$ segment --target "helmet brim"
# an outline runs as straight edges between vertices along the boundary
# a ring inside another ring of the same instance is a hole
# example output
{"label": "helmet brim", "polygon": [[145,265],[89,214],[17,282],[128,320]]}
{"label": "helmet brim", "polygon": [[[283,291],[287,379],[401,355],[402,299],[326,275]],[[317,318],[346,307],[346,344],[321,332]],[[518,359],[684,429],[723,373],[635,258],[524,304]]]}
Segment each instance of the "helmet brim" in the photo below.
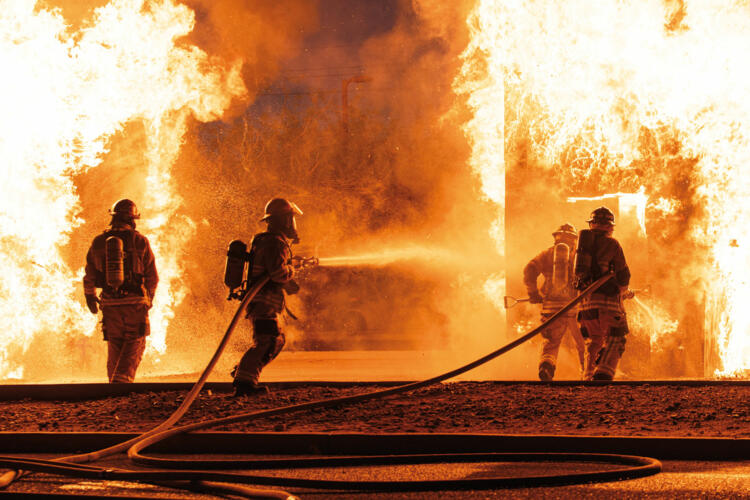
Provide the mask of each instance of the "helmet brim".
{"label": "helmet brim", "polygon": [[[277,215],[303,215],[302,211],[294,202],[288,201],[291,211],[286,212]],[[262,222],[266,222],[275,215],[272,214],[267,214],[259,220]]]}
{"label": "helmet brim", "polygon": [[110,216],[121,215],[131,219],[139,219],[141,218],[140,213],[133,214],[120,211],[114,211],[110,210],[109,213]]}
{"label": "helmet brim", "polygon": [[614,221],[609,220],[595,219],[590,219],[586,221],[586,222],[590,224],[592,223],[615,226],[613,225],[615,225]]}
{"label": "helmet brim", "polygon": [[301,209],[293,202],[290,201],[289,203],[292,208],[294,214],[297,215],[303,215],[303,213]]}

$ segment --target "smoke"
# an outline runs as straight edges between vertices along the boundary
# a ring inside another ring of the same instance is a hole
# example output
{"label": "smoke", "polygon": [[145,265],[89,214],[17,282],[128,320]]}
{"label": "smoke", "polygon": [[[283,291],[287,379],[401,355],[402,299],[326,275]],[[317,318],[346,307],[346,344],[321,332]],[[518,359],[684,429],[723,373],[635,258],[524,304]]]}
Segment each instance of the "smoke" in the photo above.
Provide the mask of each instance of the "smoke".
{"label": "smoke", "polygon": [[[366,256],[365,265],[320,268],[301,275],[301,295],[290,298],[290,307],[301,319],[286,326],[289,349],[447,349],[463,360],[505,339],[503,319],[484,291],[486,278],[504,267],[489,233],[497,209],[480,195],[480,180],[466,167],[469,150],[461,126],[467,114],[456,100],[452,86],[468,36],[464,22],[471,2],[342,2],[330,0],[319,3],[319,31],[288,26],[283,32],[305,33],[301,54],[277,53],[277,61],[258,62],[258,68],[271,69],[271,76],[254,87],[244,68],[245,81],[254,96],[245,108],[219,122],[198,125],[183,147],[181,166],[175,174],[185,193],[185,213],[198,224],[185,265],[191,292],[169,330],[174,354],[189,359],[212,348],[231,313],[221,275],[227,242],[238,237],[247,242],[263,226],[258,222],[265,202],[273,196],[288,196],[306,212],[299,220],[302,242],[295,252],[324,258]],[[250,341],[246,328],[225,358],[234,360]],[[220,27],[221,11],[202,13],[199,5],[197,17]],[[223,34],[215,51],[229,53],[238,48]],[[348,107],[342,110],[342,88],[347,79]],[[312,16],[296,15],[289,19],[305,21]],[[202,28],[206,34],[218,28]]]}
{"label": "smoke", "polygon": [[235,106],[223,116],[225,120],[243,112],[248,103],[253,102],[258,91],[267,86],[276,76],[283,61],[299,53],[303,38],[318,28],[318,5],[316,1],[302,0],[286,0],[270,2],[262,0],[184,0],[183,3],[195,11],[196,26],[187,39],[211,55],[226,61],[242,60],[242,74],[245,85],[249,91],[246,100],[235,101]]}

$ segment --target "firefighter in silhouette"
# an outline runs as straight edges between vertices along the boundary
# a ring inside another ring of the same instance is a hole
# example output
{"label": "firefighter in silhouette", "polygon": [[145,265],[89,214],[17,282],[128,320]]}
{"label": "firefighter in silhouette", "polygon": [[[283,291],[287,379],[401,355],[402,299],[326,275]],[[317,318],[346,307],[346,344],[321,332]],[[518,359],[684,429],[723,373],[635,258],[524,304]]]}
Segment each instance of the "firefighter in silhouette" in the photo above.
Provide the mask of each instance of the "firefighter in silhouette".
{"label": "firefighter in silhouette", "polygon": [[[102,327],[104,338],[108,345],[107,371],[111,383],[132,383],[145,348],[145,338],[150,332],[148,313],[158,284],[158,277],[154,256],[147,238],[137,231],[135,221],[140,215],[134,202],[128,199],[123,199],[116,202],[110,211],[111,219],[109,227],[101,234],[95,237],[86,257],[85,275],[83,281],[86,303],[92,313],[97,314],[99,305],[102,311]],[[101,294],[97,297],[96,290],[101,288]]]}
{"label": "firefighter in silhouette", "polygon": [[267,387],[257,385],[262,368],[279,354],[285,343],[285,337],[279,326],[279,316],[285,309],[285,294],[296,294],[300,288],[293,278],[295,270],[292,261],[291,243],[299,242],[295,215],[302,215],[302,211],[293,203],[283,198],[274,198],[265,205],[265,215],[261,220],[267,223],[267,230],[254,236],[250,249],[249,278],[250,284],[265,274],[270,278],[268,282],[249,303],[246,317],[252,321],[254,345],[243,355],[234,372],[235,397],[267,392]]}
{"label": "firefighter in silhouette", "polygon": [[[577,236],[575,228],[570,224],[564,224],[553,233],[554,245],[540,253],[524,267],[524,280],[531,303],[542,304],[542,323],[573,298],[576,294],[573,284],[573,271],[574,255]],[[542,332],[543,342],[538,372],[540,380],[549,381],[553,379],[560,345],[566,331],[570,333],[577,349],[580,366],[583,372],[584,352],[584,342],[576,321],[576,310],[572,310],[559,319]],[[544,277],[541,294],[537,286],[537,279],[540,274]]]}
{"label": "firefighter in silhouette", "polygon": [[608,272],[612,272],[614,277],[582,300],[578,314],[578,320],[582,334],[586,342],[586,350],[584,376],[585,380],[613,380],[618,363],[624,351],[628,327],[622,299],[632,297],[632,292],[628,291],[630,273],[622,248],[617,240],[612,237],[616,220],[612,211],[603,206],[593,211],[588,221],[590,229],[581,231],[576,252],[575,278],[576,288],[582,290]]}

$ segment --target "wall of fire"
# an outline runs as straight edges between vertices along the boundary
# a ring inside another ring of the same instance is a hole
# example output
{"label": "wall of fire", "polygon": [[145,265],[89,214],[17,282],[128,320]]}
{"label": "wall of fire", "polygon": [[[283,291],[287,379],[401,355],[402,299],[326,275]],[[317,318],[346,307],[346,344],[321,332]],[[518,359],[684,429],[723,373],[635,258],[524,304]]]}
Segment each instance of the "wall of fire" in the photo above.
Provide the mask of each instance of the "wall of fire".
{"label": "wall of fire", "polygon": [[[415,286],[372,287],[406,311],[417,301],[423,312],[402,317],[387,333],[421,340],[443,330],[436,345],[467,355],[495,346],[537,317],[534,309],[511,309],[505,331],[501,295],[520,295],[522,265],[551,242],[550,232],[566,220],[579,228],[596,201],[569,202],[567,198],[643,192],[648,198],[643,229],[622,196],[601,199],[615,209],[619,220],[617,231],[632,267],[635,287],[652,286],[646,309],[633,306],[630,353],[649,353],[646,366],[622,365],[629,375],[696,376],[745,367],[747,319],[741,309],[748,255],[744,250],[747,186],[744,181],[747,78],[742,72],[750,22],[736,3],[665,1],[633,6],[619,2],[529,2],[397,0],[383,2],[332,0],[150,2],[146,7],[135,1],[59,2],[11,2],[2,13],[5,29],[21,30],[3,39],[7,67],[17,64],[2,95],[7,110],[2,147],[9,173],[2,212],[6,268],[18,266],[18,280],[5,287],[1,359],[15,362],[2,375],[17,375],[22,364],[29,379],[78,374],[84,364],[98,374],[103,348],[74,282],[89,240],[104,227],[112,200],[132,195],[145,211],[141,226],[157,244],[165,279],[153,315],[158,332],[143,367],[147,372],[193,370],[197,353],[211,349],[229,312],[220,278],[226,242],[260,230],[257,217],[265,200],[279,193],[293,198],[305,208],[303,252],[322,256],[415,246],[424,256],[443,248],[442,260],[393,266],[393,276],[408,276]],[[491,375],[533,374],[533,348]],[[117,29],[123,18],[141,31]],[[94,23],[93,7],[109,13]],[[164,73],[143,70],[145,61]]]}
{"label": "wall of fire", "polygon": [[[648,197],[643,191],[606,193],[601,190],[577,190],[569,185],[564,185],[554,171],[533,164],[510,148],[506,148],[506,209],[507,289],[509,294],[519,296],[525,294],[522,271],[527,262],[553,243],[552,232],[563,223],[572,223],[578,230],[587,228],[586,220],[596,207],[606,206],[615,212],[616,226],[614,235],[622,245],[632,276],[630,288],[643,291],[636,294],[637,300],[625,301],[631,333],[628,338],[626,352],[620,367],[623,376],[631,378],[688,377],[710,376],[718,367],[717,352],[710,335],[706,335],[703,314],[706,305],[696,300],[701,290],[686,290],[683,294],[674,288],[681,278],[679,266],[675,266],[669,255],[653,247],[661,243],[653,237],[653,232],[660,230],[648,218]],[[508,311],[507,322],[508,332],[514,334],[538,321],[539,307],[522,303]],[[561,375],[574,378],[578,375],[577,361],[572,355],[562,352]],[[568,350],[572,352],[573,342],[567,342]]]}

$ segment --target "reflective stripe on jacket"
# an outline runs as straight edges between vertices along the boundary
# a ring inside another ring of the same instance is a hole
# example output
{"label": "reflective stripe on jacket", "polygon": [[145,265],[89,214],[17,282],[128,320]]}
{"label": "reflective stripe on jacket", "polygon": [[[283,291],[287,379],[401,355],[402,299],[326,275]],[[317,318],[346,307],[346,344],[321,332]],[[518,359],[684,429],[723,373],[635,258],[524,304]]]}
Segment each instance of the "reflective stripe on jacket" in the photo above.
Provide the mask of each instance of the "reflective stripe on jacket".
{"label": "reflective stripe on jacket", "polygon": [[[540,274],[543,276],[543,283],[541,289],[541,295],[543,296],[542,309],[542,314],[553,314],[570,301],[575,295],[575,291],[572,287],[573,265],[573,256],[571,251],[569,262],[569,292],[563,295],[553,296],[549,293],[552,287],[554,263],[554,253],[555,247],[552,246],[539,254],[530,261],[525,267],[523,272],[524,276],[524,283],[529,294],[538,291],[537,286],[537,279]],[[574,308],[569,311],[568,315],[574,315],[578,308]]]}

